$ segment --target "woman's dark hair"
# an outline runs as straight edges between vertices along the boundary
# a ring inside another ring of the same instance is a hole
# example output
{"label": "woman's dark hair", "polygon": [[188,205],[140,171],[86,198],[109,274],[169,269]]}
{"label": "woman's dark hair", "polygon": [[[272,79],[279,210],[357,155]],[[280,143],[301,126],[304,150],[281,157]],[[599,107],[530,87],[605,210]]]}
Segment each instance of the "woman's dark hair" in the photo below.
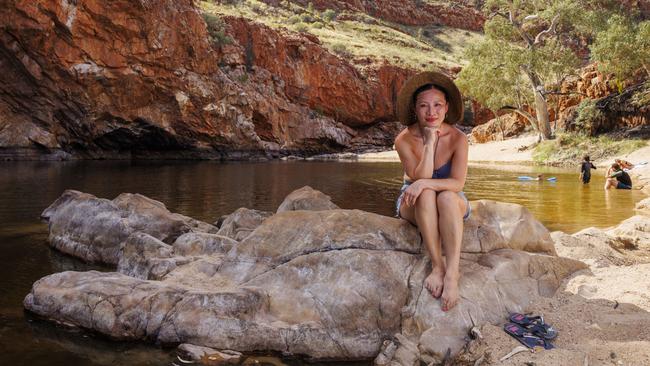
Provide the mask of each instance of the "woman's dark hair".
{"label": "woman's dark hair", "polygon": [[588,161],[590,161],[590,157],[589,155],[585,155],[583,158],[583,160]]}
{"label": "woman's dark hair", "polygon": [[417,89],[415,91],[413,94],[413,98],[412,101],[414,106],[419,94],[425,91],[433,89],[437,90],[443,93],[445,97],[445,101],[449,101],[449,97],[447,91],[443,88],[435,84],[430,83],[421,86]]}

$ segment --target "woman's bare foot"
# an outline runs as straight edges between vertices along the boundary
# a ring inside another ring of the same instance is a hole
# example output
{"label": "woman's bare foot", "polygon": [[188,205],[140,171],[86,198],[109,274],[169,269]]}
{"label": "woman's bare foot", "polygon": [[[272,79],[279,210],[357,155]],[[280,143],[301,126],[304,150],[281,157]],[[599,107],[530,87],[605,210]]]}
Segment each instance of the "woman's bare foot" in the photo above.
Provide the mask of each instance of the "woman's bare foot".
{"label": "woman's bare foot", "polygon": [[434,267],[431,272],[429,276],[425,279],[424,284],[425,288],[429,291],[434,298],[439,298],[443,292],[443,283],[445,275],[445,269],[438,267]]}
{"label": "woman's bare foot", "polygon": [[444,287],[443,292],[441,298],[441,306],[443,311],[448,311],[452,309],[458,303],[459,295],[458,282],[459,276],[447,274],[444,278]]}

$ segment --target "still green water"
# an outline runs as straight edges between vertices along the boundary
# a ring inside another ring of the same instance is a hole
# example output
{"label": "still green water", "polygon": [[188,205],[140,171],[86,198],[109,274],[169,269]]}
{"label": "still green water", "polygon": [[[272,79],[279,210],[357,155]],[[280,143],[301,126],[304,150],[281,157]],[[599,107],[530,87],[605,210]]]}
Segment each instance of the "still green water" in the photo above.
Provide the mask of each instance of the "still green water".
{"label": "still green water", "polygon": [[[171,365],[174,352],[139,343],[121,343],[109,341],[88,332],[70,330],[31,317],[23,312],[22,301],[34,281],[49,274],[66,270],[110,269],[85,264],[78,260],[53,251],[46,244],[47,226],[39,221],[39,214],[66,189],[74,189],[111,199],[123,192],[140,193],[165,203],[170,210],[209,222],[240,207],[274,211],[286,195],[295,189],[308,185],[329,195],[341,208],[360,209],[384,215],[394,216],[394,202],[401,185],[401,169],[399,163],[283,162],[225,164],[212,162],[62,162],[50,163],[8,162],[0,163],[0,252],[2,256],[0,273],[0,365]],[[590,226],[605,227],[612,226],[633,215],[634,203],[644,197],[637,191],[603,191],[603,170],[596,171],[589,186],[578,182],[578,172],[555,169],[541,169],[529,167],[495,168],[472,166],[469,171],[465,192],[470,200],[487,199],[523,204],[551,230],[560,230],[571,233]],[[538,174],[557,177],[557,182],[519,182],[517,176]]]}

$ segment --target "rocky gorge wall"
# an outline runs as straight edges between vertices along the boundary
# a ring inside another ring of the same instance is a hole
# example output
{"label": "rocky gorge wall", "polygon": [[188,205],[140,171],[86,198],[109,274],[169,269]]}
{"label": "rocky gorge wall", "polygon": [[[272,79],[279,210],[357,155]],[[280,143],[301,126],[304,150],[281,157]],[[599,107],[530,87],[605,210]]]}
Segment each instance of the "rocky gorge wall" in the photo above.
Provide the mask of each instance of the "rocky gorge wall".
{"label": "rocky gorge wall", "polygon": [[[193,0],[116,1],[107,3],[94,0],[29,2],[10,0],[0,11],[0,159],[140,158],[250,159],[389,148],[401,127],[393,113],[396,95],[403,82],[416,71],[385,63],[356,66],[349,59],[330,53],[314,35],[271,28],[245,18],[223,16],[224,30],[230,41],[222,44],[213,43],[201,11]],[[650,112],[647,105],[636,108],[632,101],[634,93],[618,95],[607,79],[590,66],[579,77],[567,80],[560,89],[568,95],[559,98],[556,125],[560,129],[571,129],[578,103],[585,98],[598,98],[603,117],[597,128],[601,132],[621,127],[636,128],[647,126]],[[459,2],[443,6],[425,2],[349,1],[314,1],[315,8],[364,13],[382,19],[415,25],[436,23],[472,30],[480,30],[484,20],[474,7]],[[511,124],[481,127],[472,138],[478,143],[517,134],[526,126],[520,117]],[[479,126],[495,116],[473,101],[465,124]],[[461,67],[453,67],[448,73],[456,74]]]}
{"label": "rocky gorge wall", "polygon": [[0,74],[0,157],[5,158],[172,158],[202,158],[235,159],[256,156],[274,157],[291,154],[329,152],[390,145],[399,127],[397,123],[377,123],[394,120],[392,106],[396,90],[411,72],[387,64],[362,75],[346,61],[329,53],[312,37],[278,31],[240,19],[227,19],[236,41],[223,49],[215,48],[210,42],[202,16],[192,0],[170,1],[166,0],[101,2],[95,1],[25,2],[15,0],[0,9]]}

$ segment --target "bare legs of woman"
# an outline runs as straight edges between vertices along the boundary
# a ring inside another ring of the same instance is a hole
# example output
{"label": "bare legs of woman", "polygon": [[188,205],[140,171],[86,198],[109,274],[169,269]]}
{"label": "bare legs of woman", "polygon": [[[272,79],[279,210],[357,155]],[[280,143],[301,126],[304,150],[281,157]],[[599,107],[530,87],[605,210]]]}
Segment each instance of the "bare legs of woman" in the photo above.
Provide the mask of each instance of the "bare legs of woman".
{"label": "bare legs of woman", "polygon": [[[424,285],[434,298],[441,298],[441,305],[443,312],[451,309],[457,304],[459,296],[458,288],[460,255],[463,226],[463,214],[466,210],[465,201],[455,192],[449,191],[435,192],[431,190],[425,190],[419,196],[414,206],[400,205],[400,213],[402,217],[418,227],[430,257],[432,265],[432,271],[425,281]],[[446,261],[442,258],[442,246],[444,246]]]}
{"label": "bare legs of woman", "polygon": [[614,178],[606,178],[605,182],[604,189],[607,190],[611,187],[616,187],[618,181]]}

